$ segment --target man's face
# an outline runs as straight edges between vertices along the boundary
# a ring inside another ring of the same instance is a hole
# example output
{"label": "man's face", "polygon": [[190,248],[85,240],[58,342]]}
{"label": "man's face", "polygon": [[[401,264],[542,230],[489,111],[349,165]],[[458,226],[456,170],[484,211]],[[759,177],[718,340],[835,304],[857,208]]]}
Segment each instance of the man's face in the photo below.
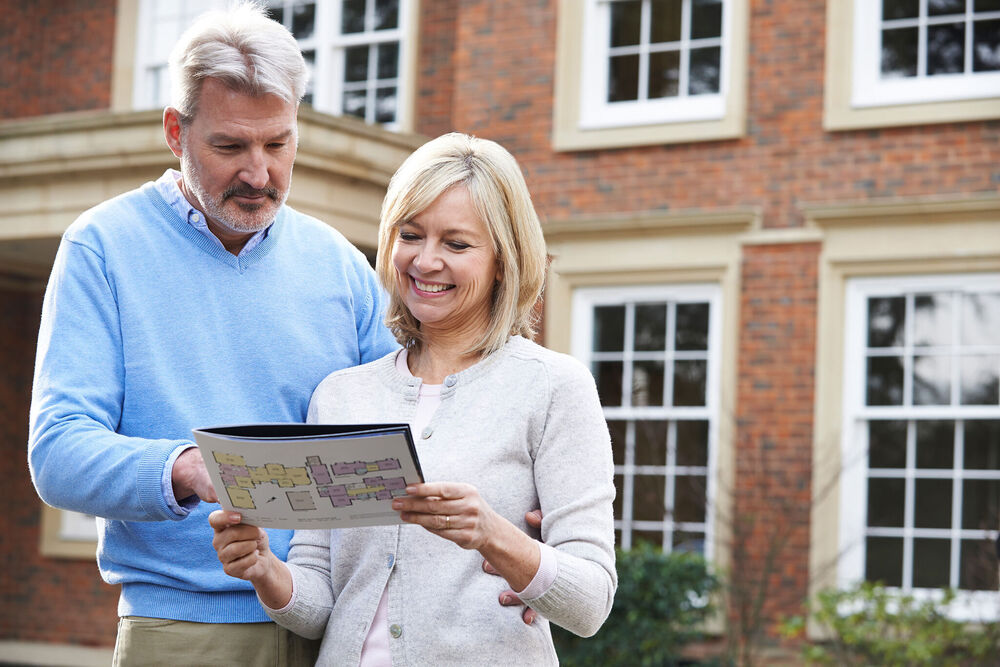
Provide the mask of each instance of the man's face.
{"label": "man's face", "polygon": [[[288,195],[297,142],[296,105],[272,95],[253,97],[235,92],[213,79],[206,79],[203,85],[197,111],[189,125],[180,128],[171,147],[180,158],[183,190],[192,205],[205,214],[209,227],[223,242],[240,239],[267,227],[272,222]],[[168,144],[171,138],[171,128],[167,127]]]}

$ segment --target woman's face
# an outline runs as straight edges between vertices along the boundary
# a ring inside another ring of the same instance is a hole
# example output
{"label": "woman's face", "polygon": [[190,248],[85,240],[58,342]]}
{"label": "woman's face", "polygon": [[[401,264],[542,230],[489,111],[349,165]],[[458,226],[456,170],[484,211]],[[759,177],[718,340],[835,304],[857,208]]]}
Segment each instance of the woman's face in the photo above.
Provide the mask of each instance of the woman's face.
{"label": "woman's face", "polygon": [[478,337],[484,333],[489,323],[494,283],[500,280],[499,266],[486,225],[478,217],[466,187],[457,185],[444,192],[423,212],[401,225],[392,249],[392,261],[396,271],[397,287],[407,308],[421,324],[421,332],[431,341],[435,335]]}

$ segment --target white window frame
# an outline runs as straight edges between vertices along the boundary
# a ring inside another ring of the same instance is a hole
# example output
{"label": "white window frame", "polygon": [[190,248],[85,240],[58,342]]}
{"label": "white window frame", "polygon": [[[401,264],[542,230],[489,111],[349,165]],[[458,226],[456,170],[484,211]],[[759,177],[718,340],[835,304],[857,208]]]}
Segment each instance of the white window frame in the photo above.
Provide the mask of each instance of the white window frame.
{"label": "white window frame", "polygon": [[[704,556],[709,562],[713,559],[716,528],[714,521],[717,480],[720,376],[719,370],[722,349],[721,286],[713,284],[694,284],[682,286],[658,285],[600,287],[581,287],[573,291],[571,354],[589,367],[592,360],[593,311],[596,306],[644,303],[709,303],[709,324],[706,377],[706,405],[687,407],[652,406],[634,407],[625,405],[604,407],[605,417],[610,420],[656,419],[671,422],[680,419],[695,419],[708,421],[708,457],[706,466],[678,466],[673,463],[676,450],[668,436],[668,460],[665,466],[635,465],[634,460],[634,441],[630,438],[626,444],[624,465],[615,465],[615,474],[622,476],[622,517],[615,519],[615,528],[622,532],[621,548],[631,548],[631,534],[633,530],[662,531],[664,552],[672,549],[670,537],[674,531],[690,530],[704,533]],[[652,474],[665,476],[665,498],[673,498],[673,486],[678,475],[704,474],[706,481],[705,523],[675,523],[669,515],[663,522],[637,521],[632,518],[632,501],[634,478],[638,474]],[[626,340],[623,383],[628,381],[631,365],[631,340]],[[680,358],[685,354],[681,351],[673,358]],[[669,386],[670,378],[668,373],[665,381]],[[627,321],[626,331],[631,330]]]}
{"label": "white window frame", "polygon": [[722,119],[726,112],[726,98],[729,88],[730,68],[729,64],[732,28],[732,0],[722,0],[722,39],[695,40],[700,45],[720,47],[720,93],[690,96],[687,92],[689,54],[693,44],[690,38],[690,0],[683,0],[679,96],[670,98],[644,99],[648,83],[643,63],[648,63],[649,45],[645,41],[649,33],[649,1],[643,1],[641,43],[634,51],[643,53],[647,58],[640,57],[639,88],[639,100],[631,102],[607,102],[610,17],[610,5],[615,0],[586,0],[584,15],[583,37],[580,41],[580,54],[582,67],[579,128],[589,130],[626,126]]}
{"label": "white window frame", "polygon": [[[381,125],[390,130],[403,130],[410,126],[415,69],[410,61],[414,58],[412,22],[416,13],[415,0],[400,0],[397,29],[340,35],[341,0],[315,0],[315,29],[310,37],[299,42],[301,50],[315,52],[315,63],[312,69],[308,89],[312,94],[312,105],[316,110],[334,115],[343,115],[342,108],[344,81],[344,49],[350,46],[397,41],[399,45],[398,77],[394,80],[397,95],[395,121]],[[169,0],[184,19],[172,34],[154,40],[154,33],[162,33],[164,26],[154,24],[154,5],[168,0],[139,0],[136,24],[137,38],[135,46],[132,104],[134,109],[152,109],[165,107],[170,101],[169,84],[162,87],[156,97],[154,77],[161,76],[170,81],[166,66],[169,52],[159,53],[155,47],[167,40],[171,46],[196,17],[212,9],[222,9],[236,0]],[[370,59],[366,123],[374,122],[375,61]],[[286,0],[272,4],[284,4],[287,14],[291,3]],[[374,4],[369,2],[367,12],[372,15]],[[365,22],[370,26],[372,17],[368,16]]]}
{"label": "white window frame", "polygon": [[[972,48],[972,0],[966,0],[966,25],[965,72],[928,76],[922,73],[926,59],[926,40],[920,40],[918,63],[918,75],[914,77],[883,79],[881,75],[881,19],[882,1],[854,0],[853,44],[853,70],[851,104],[856,108],[980,99],[1000,96],[1000,72],[984,72],[976,73],[971,71]],[[925,26],[937,23],[952,23],[952,19],[939,19],[925,16],[917,19],[892,21],[895,26]],[[985,13],[986,17],[1000,18],[1000,11]]]}
{"label": "white window frame", "polygon": [[[843,415],[841,449],[839,552],[837,571],[837,585],[846,589],[865,579],[865,536],[870,534],[867,524],[867,419],[874,416],[908,419],[1000,419],[1000,406],[885,406],[869,407],[865,405],[865,357],[867,326],[867,299],[871,296],[885,296],[944,291],[1000,291],[1000,273],[969,275],[905,276],[886,278],[855,278],[846,283],[844,351]],[[952,618],[962,621],[994,622],[1000,619],[997,591],[960,591],[948,610]],[[912,524],[912,494],[907,494],[908,500],[906,526],[903,530],[903,537],[913,537],[917,531],[937,538],[946,533],[952,542],[950,581],[957,588],[959,563],[957,549],[960,538],[996,537],[997,533],[962,529],[958,520],[954,518],[950,529],[915,529]],[[904,549],[903,587],[897,590],[923,600],[943,598],[943,590],[912,588],[912,549]],[[953,516],[961,511],[961,480],[972,477],[960,468],[947,471],[954,482]],[[909,460],[905,472],[908,485],[913,483],[914,464]],[[985,474],[984,478],[994,479],[994,475]]]}

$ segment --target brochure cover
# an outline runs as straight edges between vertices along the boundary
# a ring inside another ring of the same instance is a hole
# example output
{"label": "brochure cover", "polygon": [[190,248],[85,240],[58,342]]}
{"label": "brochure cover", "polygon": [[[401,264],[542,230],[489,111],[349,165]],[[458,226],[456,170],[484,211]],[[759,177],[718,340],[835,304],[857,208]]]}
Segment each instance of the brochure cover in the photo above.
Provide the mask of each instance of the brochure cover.
{"label": "brochure cover", "polygon": [[319,425],[315,424],[251,424],[247,425],[196,429],[193,433],[223,508],[241,513],[244,523],[270,528],[317,529],[399,524],[398,512],[391,510],[391,499],[405,495],[406,484],[422,482],[423,477],[408,424]]}

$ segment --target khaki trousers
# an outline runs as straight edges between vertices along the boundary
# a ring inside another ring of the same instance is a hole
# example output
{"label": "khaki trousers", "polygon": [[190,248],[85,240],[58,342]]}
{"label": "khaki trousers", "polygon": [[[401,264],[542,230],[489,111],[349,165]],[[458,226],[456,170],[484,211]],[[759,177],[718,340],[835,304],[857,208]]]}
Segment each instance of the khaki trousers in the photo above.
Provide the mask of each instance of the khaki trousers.
{"label": "khaki trousers", "polygon": [[195,667],[212,667],[232,665],[260,667],[310,667],[315,664],[319,649],[319,641],[302,638],[274,623],[239,623],[227,624],[199,623],[132,616],[120,618],[113,667],[139,667],[167,665],[181,665]]}

